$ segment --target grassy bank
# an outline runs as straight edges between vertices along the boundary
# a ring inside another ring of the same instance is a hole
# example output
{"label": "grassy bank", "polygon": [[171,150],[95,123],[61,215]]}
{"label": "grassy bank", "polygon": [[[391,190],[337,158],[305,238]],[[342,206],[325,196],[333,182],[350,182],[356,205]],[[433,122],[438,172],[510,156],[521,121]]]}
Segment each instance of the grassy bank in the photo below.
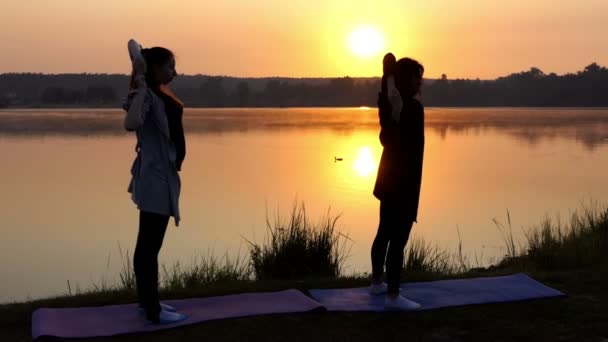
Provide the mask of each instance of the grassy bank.
{"label": "grassy bank", "polygon": [[[413,281],[497,275],[525,272],[540,281],[568,294],[567,298],[443,309],[416,313],[324,313],[264,316],[211,322],[159,333],[97,340],[130,341],[140,339],[148,341],[203,340],[225,341],[246,340],[386,340],[485,341],[542,340],[601,341],[608,336],[608,296],[605,291],[608,275],[608,209],[588,205],[573,215],[567,223],[547,219],[527,232],[525,241],[514,242],[509,220],[503,224],[497,221],[495,226],[503,232],[508,254],[496,265],[486,268],[477,267],[458,251],[442,250],[423,240],[414,240],[407,248],[405,265],[407,281]],[[252,243],[249,258],[217,259],[211,256],[201,257],[198,263],[187,267],[176,265],[164,269],[161,296],[166,299],[210,296],[253,291],[272,291],[290,288],[305,290],[311,288],[363,286],[369,283],[365,276],[347,276],[340,272],[348,251],[348,239],[335,230],[336,217],[329,214],[314,225],[306,216],[304,206],[295,206],[286,222],[278,219],[268,225],[269,234],[263,244]],[[99,287],[78,295],[0,306],[0,333],[5,341],[27,341],[30,337],[31,312],[40,307],[91,306],[135,302],[132,272],[127,256],[119,285]],[[286,260],[295,266],[288,272],[284,269]],[[313,270],[310,265],[325,264],[325,267]]]}

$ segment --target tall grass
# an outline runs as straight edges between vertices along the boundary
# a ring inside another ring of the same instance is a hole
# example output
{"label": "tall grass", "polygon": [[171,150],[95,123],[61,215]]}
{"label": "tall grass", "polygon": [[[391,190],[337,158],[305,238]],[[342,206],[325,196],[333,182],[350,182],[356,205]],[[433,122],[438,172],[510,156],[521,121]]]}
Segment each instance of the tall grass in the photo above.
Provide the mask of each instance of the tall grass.
{"label": "tall grass", "polygon": [[250,265],[245,257],[240,257],[240,253],[235,257],[231,258],[227,253],[220,261],[213,253],[208,253],[208,256],[199,255],[196,261],[187,268],[182,268],[181,262],[176,262],[170,269],[162,265],[162,288],[168,291],[172,291],[186,289],[192,289],[204,287],[214,283],[219,283],[229,281],[244,281],[251,280],[252,272]]}
{"label": "tall grass", "polygon": [[408,243],[405,250],[403,270],[406,274],[405,278],[408,278],[407,274],[414,273],[418,275],[425,274],[429,276],[454,276],[469,271],[475,267],[479,268],[481,265],[481,260],[476,254],[474,263],[464,254],[459,230],[457,227],[458,241],[458,248],[454,251],[431,243],[419,237],[413,237]]}
{"label": "tall grass", "polygon": [[501,233],[506,250],[505,258],[510,259],[515,258],[520,255],[521,248],[518,249],[515,243],[515,238],[514,240],[511,218],[510,213],[507,209],[507,226],[506,226],[496,218],[493,218],[492,221],[500,232]]}
{"label": "tall grass", "polygon": [[446,249],[443,249],[426,241],[421,238],[414,238],[409,241],[405,251],[404,266],[404,271],[408,272],[438,274],[452,274],[458,272],[459,268],[455,254]]}
{"label": "tall grass", "polygon": [[[206,286],[215,283],[227,281],[246,281],[252,279],[252,270],[246,257],[241,257],[239,252],[234,258],[226,254],[221,258],[216,257],[212,251],[205,255],[198,255],[191,264],[185,267],[179,261],[175,262],[169,267],[162,263],[160,273],[160,279],[159,283],[161,290],[172,291],[190,288],[197,288]],[[135,290],[135,277],[132,260],[127,249],[124,254],[120,245],[118,247],[122,263],[122,268],[119,274],[119,283],[115,286],[108,286],[105,282],[100,285],[94,285],[92,290]]]}
{"label": "tall grass", "polygon": [[122,268],[119,274],[120,281],[119,288],[127,290],[133,290],[136,288],[135,277],[132,260],[129,254],[128,250],[123,254],[120,244],[118,244],[119,253],[122,263]]}
{"label": "tall grass", "polygon": [[[585,204],[571,215],[569,223],[564,224],[559,217],[553,220],[546,218],[538,225],[532,226],[525,234],[525,241],[515,241],[510,212],[507,210],[507,220],[506,225],[494,218],[492,221],[501,234],[506,252],[499,262],[489,267],[490,270],[507,268],[512,271],[524,271],[532,269],[543,270],[569,269],[598,266],[608,264],[608,208],[601,209],[597,204]],[[479,258],[475,254],[475,264],[471,263],[467,256],[463,255],[459,229],[457,229],[459,241],[457,251],[453,252],[447,249],[434,246],[420,238],[414,238],[409,242],[405,252],[404,269],[405,273],[424,273],[447,276],[451,276],[486,269],[481,267]]]}
{"label": "tall grass", "polygon": [[[266,214],[267,234],[263,244],[247,241],[250,245],[249,255],[231,257],[225,255],[219,259],[211,253],[197,256],[188,267],[178,261],[169,267],[161,265],[160,290],[169,291],[201,288],[216,283],[273,279],[334,278],[345,277],[343,270],[352,241],[348,237],[337,231],[336,226],[340,215],[331,215],[329,210],[317,224],[312,223],[307,216],[304,204],[295,202],[287,219],[281,218],[278,212],[273,223]],[[480,267],[481,261],[476,254],[473,263],[463,252],[460,232],[457,226],[458,246],[455,251],[440,247],[415,236],[409,241],[406,249],[403,268],[406,280],[412,273],[421,278],[456,277],[471,272],[500,269],[511,271],[568,269],[608,265],[608,208],[600,209],[599,205],[586,205],[573,213],[568,223],[563,223],[559,217],[554,220],[546,218],[538,225],[532,227],[526,232],[524,241],[518,241],[514,238],[511,216],[508,210],[506,225],[496,219],[491,219],[496,228],[501,232],[506,252],[501,260],[488,268]],[[104,279],[85,291],[67,281],[69,294],[98,293],[110,291],[135,291],[135,278],[130,254],[118,245],[122,265],[118,284],[111,284]]]}
{"label": "tall grass", "polygon": [[538,226],[534,227],[526,234],[527,244],[526,258],[537,267],[550,270],[560,268],[576,268],[602,264],[608,261],[608,208],[601,209],[595,204],[585,205],[581,210],[573,213],[569,223],[563,224],[559,218],[552,220],[547,218]]}
{"label": "tall grass", "polygon": [[248,241],[251,247],[250,254],[251,263],[256,279],[288,279],[312,277],[339,277],[342,273],[344,264],[348,256],[349,249],[346,243],[350,239],[336,230],[336,225],[340,215],[332,216],[329,210],[317,225],[312,223],[307,216],[304,204],[296,201],[287,220],[282,219],[278,213],[273,223],[266,213],[267,234],[263,244]]}

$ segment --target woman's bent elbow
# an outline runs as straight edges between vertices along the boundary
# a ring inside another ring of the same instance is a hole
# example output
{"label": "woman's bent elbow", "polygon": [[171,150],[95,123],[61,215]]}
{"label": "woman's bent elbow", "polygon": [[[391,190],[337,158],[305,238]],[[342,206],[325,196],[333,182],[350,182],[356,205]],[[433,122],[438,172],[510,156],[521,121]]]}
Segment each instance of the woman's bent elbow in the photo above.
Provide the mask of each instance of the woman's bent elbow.
{"label": "woman's bent elbow", "polygon": [[128,120],[125,120],[123,125],[126,131],[134,131],[138,129],[141,124],[140,122],[132,122]]}

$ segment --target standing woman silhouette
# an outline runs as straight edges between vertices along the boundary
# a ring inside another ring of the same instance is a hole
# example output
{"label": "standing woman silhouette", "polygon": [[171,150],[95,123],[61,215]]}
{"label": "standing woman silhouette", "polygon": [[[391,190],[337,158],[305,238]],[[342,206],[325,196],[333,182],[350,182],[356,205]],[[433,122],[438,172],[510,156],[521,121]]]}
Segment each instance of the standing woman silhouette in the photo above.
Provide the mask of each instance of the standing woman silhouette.
{"label": "standing woman silhouette", "polygon": [[127,112],[124,122],[125,130],[136,132],[137,141],[136,150],[137,154],[131,170],[132,177],[128,190],[139,211],[139,229],[133,261],[140,312],[145,314],[147,320],[155,324],[166,324],[185,320],[187,316],[176,312],[175,308],[160,303],[158,289],[158,255],[161,248],[170,217],[174,216],[176,227],[180,219],[178,204],[181,186],[179,172],[186,153],[186,147],[182,122],[183,103],[166,87],[176,75],[174,54],[169,50],[161,47],[143,49],[132,39],[128,45],[133,68],[128,98],[123,107]]}
{"label": "standing woman silhouette", "polygon": [[[380,200],[380,216],[378,230],[371,249],[372,269],[372,284],[369,291],[376,295],[386,293],[385,308],[393,310],[415,310],[420,308],[419,304],[408,299],[400,294],[400,274],[403,267],[404,252],[413,224],[417,219],[422,172],[424,145],[424,110],[422,105],[415,97],[420,91],[424,69],[422,65],[413,59],[405,58],[395,61],[395,57],[389,53],[384,57],[383,66],[382,88],[378,98],[379,116],[381,128],[380,139],[383,149],[373,194]],[[382,282],[382,278],[385,264],[387,284]]]}

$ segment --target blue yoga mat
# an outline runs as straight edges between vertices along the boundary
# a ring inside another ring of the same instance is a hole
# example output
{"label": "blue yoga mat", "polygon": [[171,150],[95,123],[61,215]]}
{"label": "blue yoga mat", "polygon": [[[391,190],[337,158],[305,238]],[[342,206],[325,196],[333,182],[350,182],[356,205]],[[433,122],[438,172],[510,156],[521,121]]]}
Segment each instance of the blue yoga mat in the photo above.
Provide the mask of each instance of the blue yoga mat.
{"label": "blue yoga mat", "polygon": [[60,308],[44,308],[34,311],[32,319],[32,331],[33,339],[43,336],[49,336],[65,338],[80,338],[110,336],[129,333],[154,331],[198,323],[211,320],[269,314],[306,312],[321,308],[319,304],[299,291],[293,289],[279,292],[261,293],[248,293],[215,297],[168,300],[162,302],[173,306],[180,312],[190,315],[187,320],[167,325],[152,325],[146,322],[143,316],[138,312],[136,304],[115,305],[98,307]]}
{"label": "blue yoga mat", "polygon": [[[546,286],[521,273],[507,276],[437,281],[432,282],[404,283],[401,287],[401,293],[408,298],[421,304],[423,310],[454,306],[527,300],[532,299],[562,296],[565,294]],[[328,311],[384,311],[384,295],[370,295],[366,286],[361,288],[331,289],[317,289],[309,291],[313,298],[322,304]]]}

